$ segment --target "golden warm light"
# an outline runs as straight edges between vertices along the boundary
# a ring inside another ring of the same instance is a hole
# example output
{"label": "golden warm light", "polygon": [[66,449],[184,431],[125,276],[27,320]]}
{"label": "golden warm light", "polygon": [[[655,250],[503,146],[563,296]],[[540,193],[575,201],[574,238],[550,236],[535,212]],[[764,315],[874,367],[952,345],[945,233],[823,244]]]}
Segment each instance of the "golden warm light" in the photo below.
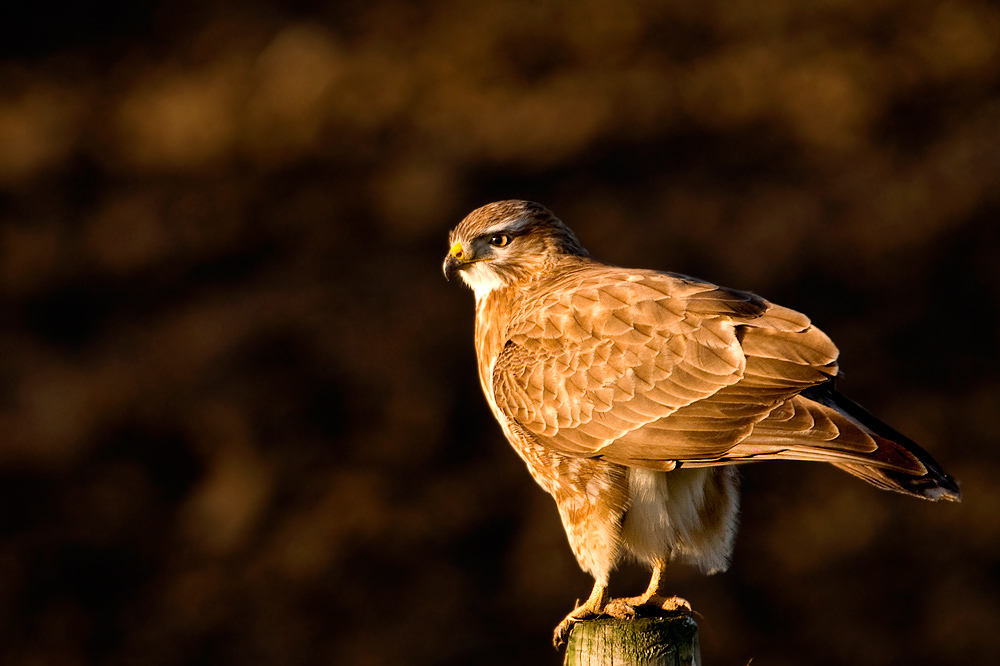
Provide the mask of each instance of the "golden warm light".
{"label": "golden warm light", "polygon": [[[553,1],[283,3],[261,0],[244,6],[231,3],[27,3],[16,25],[0,25],[0,631],[4,664],[417,664],[556,663],[548,635],[590,584],[570,554],[550,500],[533,485],[483,403],[472,341],[472,295],[440,275],[449,232],[468,212],[493,200],[528,198],[555,210],[601,262],[679,272],[759,294],[809,315],[840,346],[845,391],[930,452],[964,486],[960,506],[914,505],[814,464],[743,465],[741,524],[733,570],[711,578],[674,566],[664,576],[699,612],[705,664],[985,664],[999,652],[1000,484],[995,483],[1000,327],[1000,6],[980,1],[763,0],[753,3]],[[638,594],[645,574],[625,566],[614,594]]]}

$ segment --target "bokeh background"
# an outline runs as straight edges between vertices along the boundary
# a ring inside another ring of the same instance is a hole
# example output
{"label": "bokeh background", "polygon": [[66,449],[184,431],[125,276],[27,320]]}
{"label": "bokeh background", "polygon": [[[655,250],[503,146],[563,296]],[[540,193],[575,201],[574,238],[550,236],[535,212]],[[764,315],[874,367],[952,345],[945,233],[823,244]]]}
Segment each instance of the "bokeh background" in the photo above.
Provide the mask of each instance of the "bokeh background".
{"label": "bokeh background", "polygon": [[[543,1],[407,2],[402,0],[82,1],[42,0],[6,9],[0,35],[0,662],[19,665],[558,664],[550,630],[591,587],[571,556],[551,500],[534,485],[490,416],[475,377],[472,294],[440,276],[447,231],[474,207],[501,198],[530,198],[552,207],[599,259],[681,272],[752,291],[808,314],[841,345],[845,391],[922,444],[964,485],[962,505],[936,505],[878,491],[829,467],[788,463],[745,467],[741,533],[731,571],[710,578],[678,566],[669,579],[698,611],[705,664],[964,664],[989,662],[1000,652],[1000,459],[996,450],[1000,386],[1000,6],[988,0]],[[612,581],[614,594],[635,594],[645,586],[645,572],[626,565]]]}

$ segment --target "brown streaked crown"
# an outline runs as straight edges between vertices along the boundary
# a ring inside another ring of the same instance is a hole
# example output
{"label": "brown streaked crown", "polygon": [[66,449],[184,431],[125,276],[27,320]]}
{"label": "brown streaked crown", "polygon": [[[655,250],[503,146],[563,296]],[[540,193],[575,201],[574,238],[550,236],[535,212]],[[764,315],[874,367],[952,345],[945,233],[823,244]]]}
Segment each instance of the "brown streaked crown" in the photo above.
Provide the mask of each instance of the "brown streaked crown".
{"label": "brown streaked crown", "polygon": [[449,239],[451,243],[458,241],[471,241],[478,237],[488,234],[506,232],[518,238],[527,237],[535,242],[529,245],[543,254],[563,254],[579,256],[589,256],[571,230],[549,210],[540,204],[522,200],[506,200],[488,204],[473,211],[451,232]]}

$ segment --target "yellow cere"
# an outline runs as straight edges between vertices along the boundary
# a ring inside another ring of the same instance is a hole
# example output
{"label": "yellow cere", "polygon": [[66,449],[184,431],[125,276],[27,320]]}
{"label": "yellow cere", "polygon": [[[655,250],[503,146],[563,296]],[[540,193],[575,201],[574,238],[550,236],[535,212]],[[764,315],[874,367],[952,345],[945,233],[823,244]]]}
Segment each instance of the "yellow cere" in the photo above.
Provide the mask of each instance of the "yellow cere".
{"label": "yellow cere", "polygon": [[459,242],[455,242],[448,253],[456,258],[461,259],[464,255],[462,244]]}

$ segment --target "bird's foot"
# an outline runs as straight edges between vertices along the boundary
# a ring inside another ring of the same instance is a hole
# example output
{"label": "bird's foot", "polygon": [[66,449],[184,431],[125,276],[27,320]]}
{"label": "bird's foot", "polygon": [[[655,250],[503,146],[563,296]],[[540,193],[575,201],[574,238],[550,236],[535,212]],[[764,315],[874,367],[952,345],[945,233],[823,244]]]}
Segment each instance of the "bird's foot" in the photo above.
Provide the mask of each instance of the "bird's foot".
{"label": "bird's foot", "polygon": [[687,600],[677,596],[665,597],[661,595],[651,595],[642,602],[640,606],[646,608],[655,609],[656,611],[670,615],[691,615],[693,612],[691,605]]}
{"label": "bird's foot", "polygon": [[565,644],[574,625],[579,622],[604,617],[624,620],[639,617],[652,617],[668,615],[692,615],[691,603],[680,597],[664,597],[656,594],[650,595],[645,594],[637,597],[611,599],[600,608],[590,600],[578,606],[561,621],[554,631],[553,640],[555,647],[560,648]]}
{"label": "bird's foot", "polygon": [[579,622],[596,618],[602,615],[603,609],[593,607],[589,600],[578,606],[561,621],[554,631],[553,638],[553,644],[557,649],[565,645],[573,626]]}
{"label": "bird's foot", "polygon": [[678,596],[666,597],[656,594],[645,594],[637,597],[612,599],[605,607],[604,614],[620,619],[626,619],[638,616],[687,615],[693,614],[690,602]]}

